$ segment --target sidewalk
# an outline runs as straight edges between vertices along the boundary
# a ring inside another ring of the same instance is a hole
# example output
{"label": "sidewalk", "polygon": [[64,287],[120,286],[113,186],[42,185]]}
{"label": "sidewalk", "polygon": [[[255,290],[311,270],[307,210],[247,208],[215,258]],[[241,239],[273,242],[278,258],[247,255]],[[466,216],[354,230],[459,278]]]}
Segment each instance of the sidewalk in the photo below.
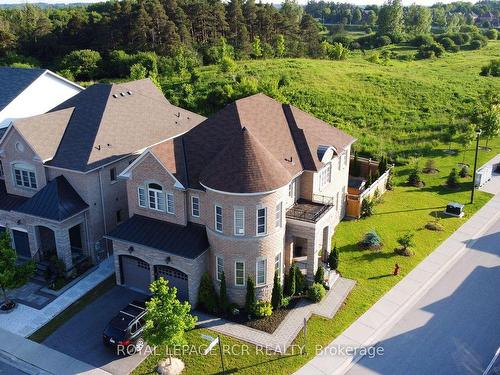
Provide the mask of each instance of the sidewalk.
{"label": "sidewalk", "polygon": [[105,375],[111,375],[107,372],[99,369],[54,350],[2,329],[0,329],[0,360],[14,367],[27,374],[51,374],[64,375],[68,374]]}
{"label": "sidewalk", "polygon": [[279,353],[284,353],[293,341],[302,328],[304,319],[309,319],[312,314],[321,316],[330,319],[334,316],[354,286],[356,281],[339,277],[334,283],[333,286],[322,301],[316,304],[303,300],[292,310],[287,315],[276,330],[271,334],[242,325],[218,318],[196,311],[199,320],[198,326],[210,329],[219,333],[230,336]]}
{"label": "sidewalk", "polygon": [[43,326],[68,307],[80,298],[114,273],[114,267],[113,258],[111,257],[101,263],[98,268],[63,293],[47,305],[41,309],[36,309],[20,303],[13,312],[6,314],[0,314],[0,328],[21,336],[27,337]]}
{"label": "sidewalk", "polygon": [[[500,194],[497,193],[491,200],[456,231],[375,304],[309,362],[295,373],[300,375],[341,374],[348,370],[352,364],[358,361],[361,357],[359,349],[374,346],[420,298],[434,283],[438,281],[463,254],[467,245],[472,244],[500,215]],[[500,190],[500,178],[496,178],[482,188],[495,189]],[[350,352],[344,355],[330,354],[339,352],[339,348],[358,348],[358,354]]]}

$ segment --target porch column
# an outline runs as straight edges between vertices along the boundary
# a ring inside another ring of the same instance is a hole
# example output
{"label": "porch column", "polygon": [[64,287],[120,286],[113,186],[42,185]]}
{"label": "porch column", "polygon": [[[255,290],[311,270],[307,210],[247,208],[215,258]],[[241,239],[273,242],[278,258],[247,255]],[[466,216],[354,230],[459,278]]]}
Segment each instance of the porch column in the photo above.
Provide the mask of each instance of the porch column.
{"label": "porch column", "polygon": [[[30,225],[25,229],[27,229],[29,244],[31,256],[33,259],[37,253],[40,247],[40,241],[38,231],[35,226]],[[39,253],[38,256],[40,255]],[[39,259],[34,259],[37,260]]]}
{"label": "porch column", "polygon": [[322,240],[322,236],[317,236],[317,235],[313,238],[307,238],[307,278],[308,282],[313,283],[315,274],[318,267],[318,259],[319,251],[321,248]]}
{"label": "porch column", "polygon": [[69,271],[73,266],[72,256],[71,249],[70,238],[68,229],[59,229],[54,231],[56,246],[57,255],[59,259],[63,261],[66,267],[66,271]]}
{"label": "porch column", "polygon": [[284,254],[284,260],[285,274],[289,272],[288,271],[292,263],[293,258],[293,254],[294,242],[293,237],[286,237],[285,241]]}

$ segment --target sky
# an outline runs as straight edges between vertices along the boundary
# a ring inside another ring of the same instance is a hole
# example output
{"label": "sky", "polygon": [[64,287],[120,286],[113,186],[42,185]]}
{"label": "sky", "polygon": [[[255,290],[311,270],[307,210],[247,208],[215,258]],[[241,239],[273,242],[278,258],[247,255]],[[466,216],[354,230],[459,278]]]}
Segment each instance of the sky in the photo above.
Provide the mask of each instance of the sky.
{"label": "sky", "polygon": [[[0,0],[0,4],[22,4],[27,2],[32,3],[42,2],[50,4],[63,3],[79,3],[86,2],[84,3],[98,2],[103,0],[42,0]],[[346,2],[358,5],[376,4],[380,5],[384,3],[384,0],[342,0],[341,2]],[[410,5],[414,3],[421,5],[425,5],[429,6],[437,2],[437,0],[403,0],[403,5]],[[280,3],[280,0],[262,0],[263,2],[274,3]],[[442,0],[438,2],[449,3],[457,0]],[[307,0],[299,0],[299,3],[303,4],[307,3]],[[468,1],[475,2],[475,1],[468,0]]]}

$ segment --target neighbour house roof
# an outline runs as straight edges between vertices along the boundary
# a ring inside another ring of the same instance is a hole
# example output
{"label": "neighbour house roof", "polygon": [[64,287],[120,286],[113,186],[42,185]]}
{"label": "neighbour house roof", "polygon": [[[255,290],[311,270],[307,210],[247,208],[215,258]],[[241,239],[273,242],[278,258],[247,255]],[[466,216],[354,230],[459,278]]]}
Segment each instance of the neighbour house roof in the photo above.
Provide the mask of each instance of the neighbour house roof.
{"label": "neighbour house roof", "polygon": [[253,193],[271,191],[286,184],[295,176],[304,170],[319,171],[324,165],[318,157],[318,147],[329,146],[340,152],[352,143],[355,139],[339,130],[289,105],[284,105],[262,94],[256,94],[230,104],[214,115],[193,128],[177,140],[178,148],[168,154],[164,152],[163,159],[175,158],[176,171],[180,170],[184,161],[188,187],[202,190],[204,186],[217,190],[236,193]]}
{"label": "neighbour house roof", "polygon": [[0,210],[5,211],[10,211],[14,209],[25,202],[28,198],[20,196],[7,193],[5,182],[4,180],[0,180]]}
{"label": "neighbour house roof", "polygon": [[0,67],[0,111],[1,111],[37,79],[47,71],[42,69],[24,68]]}
{"label": "neighbour house roof", "polygon": [[22,204],[13,209],[13,211],[57,221],[62,221],[88,208],[88,206],[74,189],[64,176],[59,176],[49,182],[32,197],[28,199]]}
{"label": "neighbour house roof", "polygon": [[44,161],[52,159],[56,152],[63,136],[67,125],[75,108],[68,108],[55,112],[51,112],[30,118],[18,120],[14,123],[14,127],[33,148],[35,153]]}
{"label": "neighbour house roof", "polygon": [[38,132],[39,137],[30,137],[29,143],[34,150],[40,150],[45,156],[39,155],[45,160],[49,160],[48,165],[77,171],[86,172],[155,144],[184,133],[205,119],[204,117],[171,105],[149,79],[119,84],[95,84],[59,105],[46,114],[16,121],[16,128],[18,123],[28,132],[35,134],[36,130],[27,130],[32,127],[39,129],[42,123],[52,118],[58,120],[52,125],[56,132],[56,136],[52,138],[48,146],[42,131]]}
{"label": "neighbour house roof", "polygon": [[194,259],[207,250],[209,246],[205,227],[194,223],[189,223],[185,226],[171,223],[138,215],[135,215],[126,221],[113,230],[107,237],[141,245],[156,249],[187,258]]}

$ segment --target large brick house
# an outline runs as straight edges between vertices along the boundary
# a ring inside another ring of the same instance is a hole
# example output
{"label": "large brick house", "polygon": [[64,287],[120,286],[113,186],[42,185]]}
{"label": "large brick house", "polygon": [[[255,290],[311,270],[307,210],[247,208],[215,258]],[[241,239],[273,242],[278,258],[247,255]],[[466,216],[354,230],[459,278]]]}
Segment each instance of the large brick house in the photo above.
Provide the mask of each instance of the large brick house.
{"label": "large brick house", "polygon": [[64,263],[69,273],[76,264],[86,258],[96,263],[108,255],[112,248],[102,237],[128,218],[126,181],[118,179],[118,175],[148,147],[181,135],[203,121],[203,117],[171,105],[149,79],[121,84],[96,84],[65,101],[47,113],[32,117],[13,121],[0,142],[0,231],[10,230],[18,256],[40,261],[55,253]]}
{"label": "large brick house", "polygon": [[204,272],[209,272],[217,283],[224,271],[229,298],[240,305],[244,302],[247,276],[255,280],[257,299],[270,299],[275,270],[282,275],[295,260],[311,281],[321,261],[329,252],[334,229],[345,213],[350,151],[354,138],[290,105],[282,104],[262,94],[258,94],[234,102],[181,135],[167,139],[148,148],[119,175],[126,180],[129,218],[106,236],[113,241],[117,283],[146,291],[151,280],[163,276],[178,288],[180,298],[196,303],[200,279]]}

